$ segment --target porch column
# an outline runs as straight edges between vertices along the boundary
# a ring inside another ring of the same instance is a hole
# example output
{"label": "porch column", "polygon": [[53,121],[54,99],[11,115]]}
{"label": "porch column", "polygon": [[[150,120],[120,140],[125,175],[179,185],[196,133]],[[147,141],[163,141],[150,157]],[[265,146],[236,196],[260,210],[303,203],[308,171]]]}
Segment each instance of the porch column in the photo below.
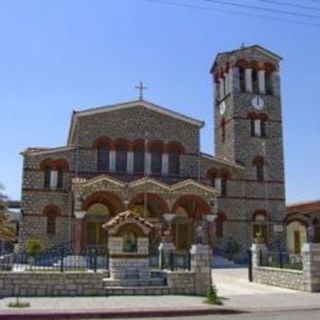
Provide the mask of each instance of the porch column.
{"label": "porch column", "polygon": [[128,151],[127,156],[127,172],[131,174],[133,173],[134,165],[134,155],[133,151]]}
{"label": "porch column", "polygon": [[76,218],[75,231],[75,253],[76,255],[80,255],[81,251],[81,245],[83,226],[83,219],[86,213],[85,211],[75,211],[74,213]]}
{"label": "porch column", "polygon": [[259,87],[259,91],[261,94],[265,94],[265,70],[259,70],[258,73],[258,79]]}
{"label": "porch column", "polygon": [[114,150],[110,150],[109,155],[109,170],[110,172],[114,172],[116,168],[116,151]]}
{"label": "porch column", "polygon": [[245,69],[245,84],[246,92],[247,92],[251,93],[253,89],[252,76],[252,69]]}
{"label": "porch column", "polygon": [[162,156],[162,175],[166,176],[167,174],[168,176],[169,168],[169,157],[168,153],[163,153]]}

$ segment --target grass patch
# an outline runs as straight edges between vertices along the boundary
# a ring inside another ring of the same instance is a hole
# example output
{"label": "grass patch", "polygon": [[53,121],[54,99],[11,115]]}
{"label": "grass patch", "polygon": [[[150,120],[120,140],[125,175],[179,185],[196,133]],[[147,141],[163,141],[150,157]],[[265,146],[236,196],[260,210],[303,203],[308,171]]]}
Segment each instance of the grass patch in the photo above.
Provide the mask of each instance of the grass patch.
{"label": "grass patch", "polygon": [[216,305],[221,305],[223,304],[218,295],[216,286],[213,284],[212,284],[209,289],[207,294],[207,298],[205,302],[209,304]]}
{"label": "grass patch", "polygon": [[15,302],[10,302],[8,305],[8,307],[13,308],[26,308],[30,307],[30,303],[29,302],[19,301],[21,300],[17,297]]}

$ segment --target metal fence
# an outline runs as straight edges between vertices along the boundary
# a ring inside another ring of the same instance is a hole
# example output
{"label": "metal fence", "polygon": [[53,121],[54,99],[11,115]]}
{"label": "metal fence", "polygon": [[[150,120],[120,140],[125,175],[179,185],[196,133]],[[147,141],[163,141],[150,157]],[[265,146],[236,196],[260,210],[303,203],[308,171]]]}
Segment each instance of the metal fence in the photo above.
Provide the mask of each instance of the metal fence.
{"label": "metal fence", "polygon": [[91,271],[95,272],[99,269],[108,269],[108,253],[99,251],[99,248],[91,248],[85,250],[78,255],[74,255],[71,250],[66,247],[62,247],[60,248],[54,248],[41,252],[38,254],[33,256],[25,252],[17,254],[13,253],[0,256],[0,271],[15,271],[19,272],[26,271],[40,271],[55,272],[76,271],[83,272],[91,270]]}
{"label": "metal fence", "polygon": [[303,265],[302,260],[300,255],[289,256],[288,252],[280,251],[272,251],[264,252],[260,251],[259,256],[259,265],[261,266],[279,268],[288,269],[301,270],[303,269]]}
{"label": "metal fence", "polygon": [[156,255],[151,255],[149,259],[150,263],[150,267],[153,269],[161,269],[159,270],[168,269],[173,271],[178,270],[190,270],[191,268],[191,257],[189,253],[179,253],[172,251],[168,252],[158,251]]}

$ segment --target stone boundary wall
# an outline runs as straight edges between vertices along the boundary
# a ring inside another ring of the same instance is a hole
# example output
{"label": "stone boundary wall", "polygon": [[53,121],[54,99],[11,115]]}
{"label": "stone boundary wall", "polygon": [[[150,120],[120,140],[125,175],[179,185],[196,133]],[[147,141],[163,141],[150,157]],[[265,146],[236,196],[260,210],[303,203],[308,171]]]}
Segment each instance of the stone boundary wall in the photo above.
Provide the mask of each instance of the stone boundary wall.
{"label": "stone boundary wall", "polygon": [[103,296],[107,294],[103,285],[103,279],[107,275],[104,273],[94,273],[72,272],[68,273],[38,272],[25,272],[21,273],[15,272],[0,272],[0,297],[17,296]]}
{"label": "stone boundary wall", "polygon": [[253,267],[253,276],[254,282],[275,286],[292,289],[296,290],[305,291],[305,284],[303,271],[286,269],[273,268],[269,267],[259,267]]}
{"label": "stone boundary wall", "polygon": [[196,293],[195,290],[195,280],[196,280],[194,272],[189,272],[173,271],[171,272],[166,270],[167,284],[170,290],[170,294],[194,295]]}

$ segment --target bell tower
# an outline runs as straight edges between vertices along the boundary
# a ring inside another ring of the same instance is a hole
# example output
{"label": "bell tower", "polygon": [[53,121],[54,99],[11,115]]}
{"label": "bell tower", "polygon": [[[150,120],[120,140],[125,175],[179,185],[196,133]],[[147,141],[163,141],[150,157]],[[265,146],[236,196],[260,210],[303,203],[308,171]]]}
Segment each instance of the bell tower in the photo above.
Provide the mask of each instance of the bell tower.
{"label": "bell tower", "polygon": [[[225,159],[241,165],[244,169],[233,185],[233,196],[240,200],[235,215],[241,216],[243,220],[254,221],[255,216],[252,212],[262,210],[265,214],[269,242],[282,242],[280,233],[276,234],[282,228],[273,226],[282,223],[285,213],[285,192],[283,146],[282,119],[279,70],[281,57],[274,53],[258,45],[243,47],[237,50],[218,54],[211,70],[213,76],[214,92],[214,111],[215,157]],[[220,201],[222,207],[226,206],[227,210],[226,201]],[[253,235],[252,230],[247,230]]]}
{"label": "bell tower", "polygon": [[230,52],[218,54],[211,71],[214,82],[215,154],[218,158],[224,158],[250,168],[257,156],[271,167],[275,180],[283,180],[283,156],[282,121],[280,89],[279,64],[281,57],[259,46],[255,45]]}

